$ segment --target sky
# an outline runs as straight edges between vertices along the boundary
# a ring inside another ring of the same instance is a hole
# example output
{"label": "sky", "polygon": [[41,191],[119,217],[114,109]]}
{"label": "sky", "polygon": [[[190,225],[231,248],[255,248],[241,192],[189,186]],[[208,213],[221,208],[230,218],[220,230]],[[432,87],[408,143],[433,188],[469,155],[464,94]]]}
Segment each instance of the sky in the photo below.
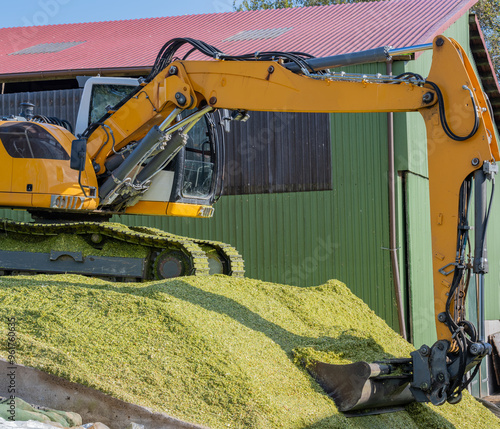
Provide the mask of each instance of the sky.
{"label": "sky", "polygon": [[88,22],[170,16],[189,14],[212,13],[229,12],[233,10],[233,0],[155,0],[137,1],[123,0],[119,1],[97,0],[18,0],[16,1],[9,1],[7,6],[3,8],[0,17],[0,28],[25,26]]}

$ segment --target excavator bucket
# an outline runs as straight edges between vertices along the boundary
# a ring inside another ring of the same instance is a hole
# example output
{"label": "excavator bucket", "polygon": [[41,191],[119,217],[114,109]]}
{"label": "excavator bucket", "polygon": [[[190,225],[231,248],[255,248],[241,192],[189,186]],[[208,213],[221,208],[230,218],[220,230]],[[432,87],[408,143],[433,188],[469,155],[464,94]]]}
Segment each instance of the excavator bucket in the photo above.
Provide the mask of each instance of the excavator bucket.
{"label": "excavator bucket", "polygon": [[410,390],[410,381],[409,374],[391,375],[394,369],[394,364],[403,365],[411,365],[411,359],[400,359],[390,361],[390,363],[375,363],[369,364],[363,361],[345,365],[336,365],[320,362],[313,363],[308,369],[311,374],[325,391],[334,401],[339,411],[346,412],[377,408],[382,408],[407,404],[416,400]]}
{"label": "excavator bucket", "polygon": [[[334,401],[341,412],[345,412],[392,407],[416,401],[421,402],[429,402],[435,405],[441,405],[447,401],[451,403],[458,403],[462,397],[461,392],[469,382],[463,384],[464,374],[474,370],[474,376],[483,358],[491,353],[491,345],[482,341],[475,342],[469,341],[466,353],[461,354],[450,350],[451,343],[447,340],[439,340],[431,347],[424,345],[410,353],[411,358],[391,359],[369,364],[363,361],[345,365],[335,365],[316,361],[306,367],[324,390]],[[377,412],[387,412],[387,410],[381,410]]]}

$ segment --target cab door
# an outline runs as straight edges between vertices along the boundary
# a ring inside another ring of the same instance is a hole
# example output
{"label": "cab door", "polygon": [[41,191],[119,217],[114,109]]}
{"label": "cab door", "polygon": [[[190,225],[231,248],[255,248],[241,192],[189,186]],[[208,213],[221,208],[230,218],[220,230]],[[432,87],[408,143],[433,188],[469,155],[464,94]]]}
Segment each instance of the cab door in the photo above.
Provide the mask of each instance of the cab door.
{"label": "cab door", "polygon": [[[47,193],[53,184],[59,182],[64,178],[59,177],[58,170],[60,162],[69,162],[69,155],[55,138],[41,125],[31,122],[21,122],[9,121],[0,124],[0,138],[2,142],[2,148],[7,154],[3,156],[7,161],[0,170],[0,177],[5,177],[9,183],[3,203],[15,206],[28,207],[32,205],[32,197],[34,193]],[[3,182],[0,186],[7,188]],[[5,164],[10,165],[7,169]]]}

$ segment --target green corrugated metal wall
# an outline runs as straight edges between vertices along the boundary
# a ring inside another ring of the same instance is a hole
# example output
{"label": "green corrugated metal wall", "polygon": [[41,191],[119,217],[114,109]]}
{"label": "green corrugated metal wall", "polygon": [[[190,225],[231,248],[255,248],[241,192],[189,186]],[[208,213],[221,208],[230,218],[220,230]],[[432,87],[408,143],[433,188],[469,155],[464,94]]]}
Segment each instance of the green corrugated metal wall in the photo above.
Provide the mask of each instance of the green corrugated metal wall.
{"label": "green corrugated metal wall", "polygon": [[[500,319],[500,244],[500,192],[497,188],[495,192],[495,197],[493,202],[492,213],[488,229],[488,258],[490,271],[486,277],[485,281],[486,287],[486,303],[485,316],[487,320],[491,320]],[[497,179],[497,186],[498,188],[498,177]]]}
{"label": "green corrugated metal wall", "polygon": [[406,231],[407,263],[406,268],[407,282],[409,286],[412,332],[412,339],[415,345],[428,344],[433,344],[436,340],[434,308],[434,299],[432,269],[432,257],[430,221],[429,188],[427,178],[405,171],[404,180],[406,207]]}

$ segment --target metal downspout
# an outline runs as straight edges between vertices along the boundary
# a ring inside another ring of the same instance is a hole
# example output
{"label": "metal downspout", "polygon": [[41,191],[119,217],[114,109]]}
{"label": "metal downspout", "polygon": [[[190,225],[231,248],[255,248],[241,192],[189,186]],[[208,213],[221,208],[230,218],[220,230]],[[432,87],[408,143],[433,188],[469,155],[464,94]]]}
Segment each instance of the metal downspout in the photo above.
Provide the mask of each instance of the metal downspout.
{"label": "metal downspout", "polygon": [[[400,276],[397,251],[396,216],[396,202],[395,179],[394,128],[394,113],[390,111],[387,115],[388,149],[388,179],[389,201],[389,218],[390,240],[389,250],[390,250],[393,279],[398,314],[399,328],[400,334],[406,341],[407,337],[405,322],[404,309],[401,291]],[[386,66],[388,75],[392,75],[392,60],[388,60]]]}

